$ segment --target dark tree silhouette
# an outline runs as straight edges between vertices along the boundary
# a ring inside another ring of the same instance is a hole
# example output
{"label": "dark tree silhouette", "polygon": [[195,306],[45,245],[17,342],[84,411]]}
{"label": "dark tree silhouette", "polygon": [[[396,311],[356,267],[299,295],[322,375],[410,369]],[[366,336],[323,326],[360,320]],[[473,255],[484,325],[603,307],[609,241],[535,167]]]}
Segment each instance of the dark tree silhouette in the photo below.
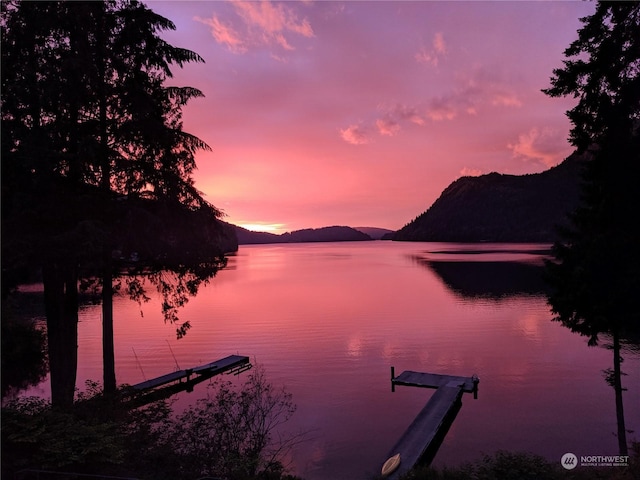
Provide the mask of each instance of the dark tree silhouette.
{"label": "dark tree silhouette", "polygon": [[573,331],[589,337],[589,345],[597,344],[601,333],[610,336],[613,344],[614,368],[609,380],[615,389],[619,448],[622,455],[627,453],[622,396],[620,339],[627,332],[637,330],[640,323],[640,312],[637,307],[637,298],[640,293],[640,237],[637,226],[640,222],[637,197],[638,181],[640,177],[640,8],[639,2],[602,2],[597,4],[595,14],[582,19],[583,25],[576,39],[565,52],[564,67],[554,71],[551,88],[543,91],[551,96],[572,96],[578,99],[577,105],[566,113],[573,124],[570,139],[580,152],[587,152],[590,158],[584,169],[582,204],[571,217],[571,226],[562,232],[563,240],[554,246],[555,260],[547,264],[548,276],[553,289],[548,299],[557,318]]}
{"label": "dark tree silhouette", "polygon": [[104,391],[115,391],[113,340],[112,284],[114,275],[175,269],[179,283],[189,282],[191,294],[224,263],[222,240],[227,235],[217,219],[221,214],[195,189],[192,178],[196,151],[209,148],[204,142],[182,130],[181,109],[191,98],[203,96],[199,89],[164,85],[171,76],[171,66],[203,61],[196,53],[169,45],[158,36],[160,31],[175,28],[172,22],[156,14],[135,0],[117,0],[96,2],[2,2],[2,198],[3,232],[3,272],[24,266],[42,268],[45,291],[53,404],[71,404],[75,382],[78,279],[94,276],[101,280],[103,300]]}

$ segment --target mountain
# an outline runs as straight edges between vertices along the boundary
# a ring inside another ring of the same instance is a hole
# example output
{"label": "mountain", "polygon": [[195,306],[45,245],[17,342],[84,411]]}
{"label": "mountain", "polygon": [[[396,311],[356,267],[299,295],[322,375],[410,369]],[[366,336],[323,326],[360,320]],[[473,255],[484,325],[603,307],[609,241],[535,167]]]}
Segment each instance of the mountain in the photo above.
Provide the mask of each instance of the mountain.
{"label": "mountain", "polygon": [[264,232],[256,232],[248,230],[238,226],[234,225],[235,230],[238,242],[239,245],[248,244],[282,243],[283,241],[280,236],[275,234]]}
{"label": "mountain", "polygon": [[560,164],[541,173],[518,176],[492,173],[476,177],[461,177],[448,186],[430,208],[391,236],[393,240],[409,241],[488,242],[553,242],[557,237],[556,226],[567,223],[567,214],[575,209],[579,201],[581,171],[584,157],[573,154]]}
{"label": "mountain", "polygon": [[370,236],[353,228],[345,226],[333,226],[314,229],[304,229],[286,233],[279,235],[263,232],[255,232],[236,226],[235,227],[239,244],[291,243],[312,242],[364,241],[373,240]]}
{"label": "mountain", "polygon": [[374,240],[380,240],[385,236],[394,233],[394,231],[388,229],[373,227],[355,227],[355,229],[370,236]]}

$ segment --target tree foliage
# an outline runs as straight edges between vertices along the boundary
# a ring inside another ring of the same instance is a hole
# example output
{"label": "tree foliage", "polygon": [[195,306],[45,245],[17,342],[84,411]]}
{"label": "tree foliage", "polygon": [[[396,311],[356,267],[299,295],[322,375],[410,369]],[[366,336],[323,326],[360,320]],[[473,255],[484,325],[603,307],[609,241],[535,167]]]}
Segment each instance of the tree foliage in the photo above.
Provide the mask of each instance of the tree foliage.
{"label": "tree foliage", "polygon": [[[75,364],[74,355],[77,315],[77,281],[94,276],[100,280],[103,298],[105,389],[115,390],[115,371],[113,367],[112,291],[113,275],[146,273],[169,269],[179,271],[177,289],[186,278],[191,292],[195,283],[209,279],[224,264],[225,240],[229,235],[218,220],[221,212],[206,201],[194,185],[195,153],[209,147],[205,142],[182,130],[182,108],[189,100],[203,95],[197,88],[165,85],[171,78],[173,66],[203,61],[196,53],[168,44],[159,34],[176,26],[136,0],[108,0],[91,2],[2,2],[2,172],[3,282],[12,278],[10,272],[22,268],[41,269],[44,281],[54,401],[72,402]],[[167,320],[175,320],[174,310],[168,309]],[[165,283],[157,287],[166,292]]]}
{"label": "tree foliage", "polygon": [[571,217],[571,226],[563,231],[563,240],[554,245],[556,260],[548,265],[549,278],[554,288],[550,302],[559,319],[573,330],[589,337],[591,345],[597,343],[599,333],[636,329],[640,323],[640,314],[635,300],[640,291],[640,236],[636,226],[640,220],[637,197],[638,180],[640,173],[640,4],[636,2],[600,2],[593,15],[582,19],[584,26],[578,31],[578,37],[565,52],[564,67],[554,71],[551,88],[544,91],[551,96],[572,96],[578,99],[577,105],[566,113],[572,122],[571,141],[579,151],[586,151],[590,157],[583,174],[582,204]]}
{"label": "tree foliage", "polygon": [[121,439],[122,430],[115,420],[106,420],[95,413],[63,411],[52,409],[50,404],[43,399],[29,397],[18,399],[2,409],[3,425],[2,434],[3,476],[12,477],[20,469],[31,468],[48,470],[97,471],[125,461],[126,451]]}
{"label": "tree foliage", "polygon": [[115,475],[157,480],[166,479],[193,479],[208,476],[230,480],[269,480],[290,479],[282,462],[287,451],[300,436],[286,434],[282,428],[296,410],[290,393],[268,382],[263,368],[258,366],[243,384],[235,386],[228,382],[217,382],[209,386],[209,395],[181,413],[173,412],[170,402],[159,401],[134,409],[129,409],[103,396],[98,384],[89,384],[87,393],[81,395],[71,411],[59,411],[44,400],[32,397],[19,399],[3,407],[2,446],[3,450],[2,475],[12,479],[19,469],[29,468],[103,475]]}
{"label": "tree foliage", "polygon": [[[203,61],[195,52],[169,45],[158,34],[163,30],[176,28],[172,22],[154,13],[136,0],[111,0],[102,2],[14,2],[3,6],[2,69],[3,213],[10,220],[16,218],[17,238],[35,257],[40,252],[60,253],[62,246],[51,247],[51,240],[57,238],[68,248],[62,252],[65,257],[73,250],[95,260],[105,242],[116,248],[140,228],[131,222],[131,216],[142,211],[161,220],[169,213],[174,219],[188,212],[200,211],[214,218],[221,214],[195,189],[191,175],[195,168],[195,152],[209,148],[205,142],[183,131],[181,109],[190,99],[202,96],[202,92],[192,87],[164,86],[172,75],[171,66]],[[142,249],[151,261],[162,262],[162,254]],[[174,236],[179,232],[165,221],[164,227]],[[154,200],[166,206],[160,209],[143,200]],[[212,258],[217,252],[212,245],[206,253]],[[126,213],[129,223],[122,221]]]}
{"label": "tree foliage", "polygon": [[216,382],[207,397],[198,401],[196,405],[188,408],[176,418],[176,423],[166,431],[164,441],[174,447],[176,455],[184,459],[179,477],[207,475],[239,480],[255,478],[259,474],[278,478],[284,469],[282,464],[283,456],[302,436],[286,434],[281,429],[294,413],[296,408],[289,393],[283,388],[278,389],[267,381],[263,368],[257,366],[239,389],[229,382]]}
{"label": "tree foliage", "polygon": [[559,321],[573,331],[589,337],[589,345],[597,345],[600,334],[607,334],[612,338],[613,369],[607,373],[607,380],[615,389],[618,446],[621,456],[628,452],[623,404],[621,337],[640,330],[640,310],[637,306],[637,298],[640,293],[640,239],[637,191],[640,174],[640,2],[599,2],[593,15],[581,19],[584,25],[578,32],[578,37],[565,52],[564,68],[555,70],[551,88],[544,91],[551,96],[571,95],[578,99],[576,107],[566,112],[573,125],[570,139],[580,152],[585,151],[591,156],[584,169],[582,204],[571,217],[571,225],[563,232],[564,238],[554,246],[555,260],[547,263],[548,277],[553,288],[548,300]]}

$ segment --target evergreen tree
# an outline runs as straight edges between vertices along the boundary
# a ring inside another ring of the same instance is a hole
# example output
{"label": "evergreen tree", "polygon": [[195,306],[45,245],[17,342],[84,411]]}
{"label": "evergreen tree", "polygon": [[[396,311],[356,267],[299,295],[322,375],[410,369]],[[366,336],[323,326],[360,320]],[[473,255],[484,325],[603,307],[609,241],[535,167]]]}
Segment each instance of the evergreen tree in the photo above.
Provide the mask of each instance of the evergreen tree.
{"label": "evergreen tree", "polygon": [[[68,404],[72,401],[75,381],[78,279],[94,276],[101,278],[103,299],[105,391],[115,391],[112,318],[112,275],[123,273],[125,267],[149,272],[169,268],[179,271],[178,280],[189,283],[192,294],[198,282],[213,274],[224,262],[220,241],[224,235],[216,218],[221,214],[196,191],[191,176],[195,168],[195,153],[208,145],[182,130],[181,109],[191,98],[203,96],[197,88],[165,86],[174,65],[203,61],[196,53],[167,44],[158,33],[176,26],[135,0],[110,0],[98,2],[8,2],[2,4],[2,186],[3,244],[3,272],[22,266],[42,268],[47,312],[53,403]],[[56,366],[65,364],[64,371],[75,373],[60,374]],[[137,262],[122,263],[135,254]]]}
{"label": "evergreen tree", "polygon": [[640,311],[637,307],[637,298],[640,293],[640,237],[637,226],[640,222],[637,194],[640,164],[640,2],[599,2],[593,15],[581,19],[583,26],[578,33],[578,38],[565,51],[564,67],[554,71],[551,88],[543,91],[551,96],[572,96],[578,99],[577,105],[566,113],[573,124],[570,139],[579,152],[588,152],[589,159],[584,168],[582,204],[571,218],[571,226],[563,232],[563,240],[554,246],[555,260],[547,264],[548,277],[553,288],[549,300],[557,319],[573,331],[589,337],[589,345],[596,345],[602,333],[613,338],[614,369],[608,380],[615,387],[619,448],[622,455],[627,453],[622,397],[620,342],[621,336],[640,328]]}

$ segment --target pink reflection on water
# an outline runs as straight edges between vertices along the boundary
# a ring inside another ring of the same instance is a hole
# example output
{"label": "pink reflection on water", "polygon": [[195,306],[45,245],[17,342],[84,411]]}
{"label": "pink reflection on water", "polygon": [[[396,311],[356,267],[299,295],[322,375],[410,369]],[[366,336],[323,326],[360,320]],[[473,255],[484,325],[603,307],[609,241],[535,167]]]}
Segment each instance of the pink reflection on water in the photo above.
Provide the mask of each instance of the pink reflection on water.
{"label": "pink reflection on water", "polygon": [[[465,394],[462,408],[434,463],[456,465],[499,449],[526,450],[554,460],[570,450],[578,455],[616,453],[614,396],[600,373],[612,363],[610,350],[587,347],[584,340],[552,321],[543,295],[520,292],[496,295],[497,282],[468,286],[461,268],[439,270],[435,262],[451,262],[450,245],[372,242],[357,244],[299,244],[242,247],[216,279],[187,304],[180,317],[193,325],[186,337],[176,341],[174,326],[164,324],[156,295],[142,307],[122,297],[115,302],[116,370],[119,383],[135,383],[181,368],[195,366],[238,352],[265,366],[269,380],[290,390],[299,409],[287,428],[309,431],[308,439],[291,454],[293,471],[309,479],[357,479],[376,472],[390,449],[431,395],[431,390],[401,387],[390,393],[390,366],[399,373],[405,369],[468,376],[476,372],[480,377],[479,399]],[[101,379],[101,331],[99,307],[89,306],[81,311],[78,382]],[[638,356],[629,354],[625,365],[627,428],[640,432],[639,394],[640,372]],[[181,394],[177,406],[185,406],[206,393],[207,385],[199,385],[193,393]],[[515,259],[505,246],[493,247],[491,257],[481,257],[492,262]],[[456,255],[456,260],[480,259],[478,252]],[[518,252],[516,260],[531,262],[531,254]],[[485,275],[483,269],[469,275]]]}

